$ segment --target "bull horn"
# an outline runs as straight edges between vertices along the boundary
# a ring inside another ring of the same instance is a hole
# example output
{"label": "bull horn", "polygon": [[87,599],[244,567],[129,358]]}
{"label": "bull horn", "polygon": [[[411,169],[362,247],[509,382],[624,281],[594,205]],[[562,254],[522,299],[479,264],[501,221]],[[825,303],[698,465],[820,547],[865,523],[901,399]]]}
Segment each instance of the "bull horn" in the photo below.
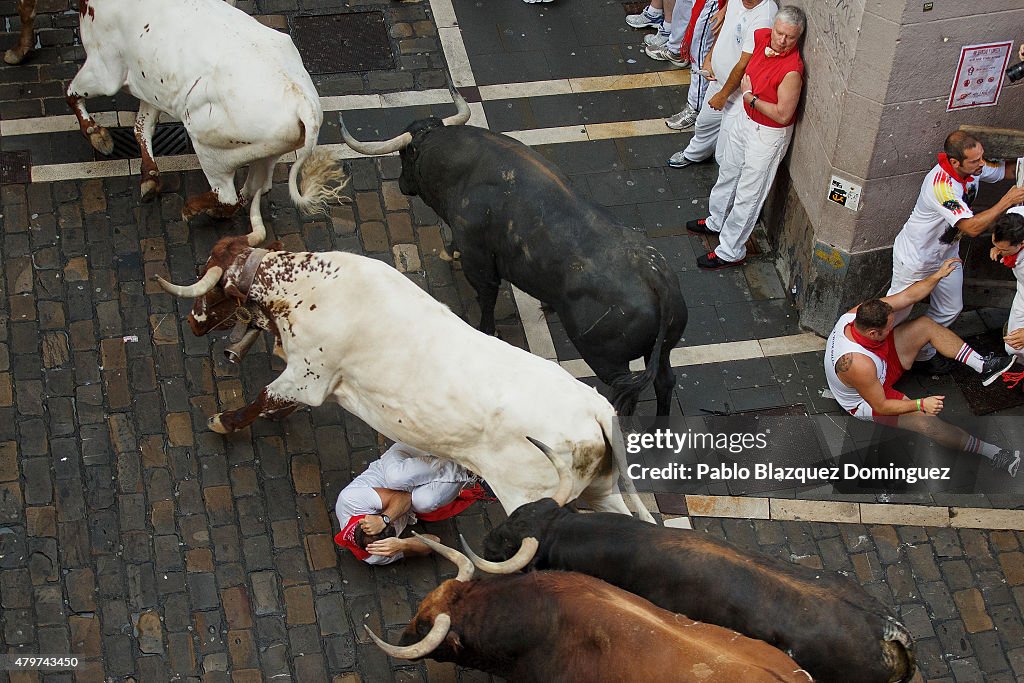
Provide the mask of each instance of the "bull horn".
{"label": "bull horn", "polygon": [[223,274],[223,269],[218,266],[211,266],[199,281],[192,285],[186,286],[178,285],[167,281],[158,275],[153,277],[165,291],[175,296],[185,298],[197,298],[204,295],[216,286]]}
{"label": "bull horn", "polygon": [[250,218],[251,230],[247,237],[247,242],[250,247],[256,247],[266,240],[266,229],[260,213],[260,200],[262,193],[262,189],[258,189],[255,193],[251,201],[250,212]]}
{"label": "bull horn", "polygon": [[363,625],[370,637],[380,649],[393,658],[409,660],[422,658],[432,653],[445,639],[450,629],[451,619],[447,613],[440,613],[436,617],[429,633],[419,642],[413,645],[405,646],[396,646],[388,643],[376,635],[368,625]]}
{"label": "bull horn", "polygon": [[412,139],[411,133],[405,132],[389,140],[376,142],[362,142],[355,139],[347,129],[342,118],[339,114],[339,120],[342,136],[346,144],[352,149],[364,155],[371,156],[385,155],[402,149],[408,145]]}
{"label": "bull horn", "polygon": [[473,577],[474,571],[474,566],[472,561],[466,556],[454,549],[434,541],[419,534],[414,531],[412,535],[416,537],[419,541],[458,566],[459,570],[455,580],[462,582],[468,581]]}
{"label": "bull horn", "polygon": [[517,572],[526,567],[536,554],[539,544],[536,538],[530,537],[523,538],[519,549],[514,556],[506,560],[499,562],[488,561],[476,555],[471,548],[467,540],[460,533],[460,538],[464,553],[470,559],[477,569],[493,574],[509,574]]}
{"label": "bull horn", "polygon": [[458,92],[453,90],[453,99],[457,109],[456,114],[442,119],[443,124],[446,126],[461,125],[467,122],[471,115],[470,108],[462,96]]}
{"label": "bull horn", "polygon": [[572,492],[573,482],[571,474],[569,470],[565,465],[563,461],[556,456],[547,445],[531,437],[527,436],[528,440],[545,454],[551,462],[557,472],[559,479],[559,485],[556,491],[551,497],[560,507],[567,503]]}

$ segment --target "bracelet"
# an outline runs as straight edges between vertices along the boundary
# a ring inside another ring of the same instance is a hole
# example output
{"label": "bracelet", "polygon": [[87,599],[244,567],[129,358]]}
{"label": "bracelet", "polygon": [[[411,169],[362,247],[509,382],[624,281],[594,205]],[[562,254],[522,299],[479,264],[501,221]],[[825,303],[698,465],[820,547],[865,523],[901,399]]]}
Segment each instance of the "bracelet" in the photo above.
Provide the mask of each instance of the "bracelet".
{"label": "bracelet", "polygon": [[916,399],[917,409],[919,412],[923,412],[923,406],[922,399],[918,398],[920,399]]}

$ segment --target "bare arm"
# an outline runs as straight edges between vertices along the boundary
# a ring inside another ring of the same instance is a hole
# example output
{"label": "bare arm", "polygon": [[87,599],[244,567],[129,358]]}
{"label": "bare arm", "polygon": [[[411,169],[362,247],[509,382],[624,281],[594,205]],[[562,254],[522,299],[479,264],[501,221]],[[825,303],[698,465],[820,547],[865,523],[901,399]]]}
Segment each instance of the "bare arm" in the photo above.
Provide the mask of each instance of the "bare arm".
{"label": "bare arm", "polygon": [[[1015,186],[1010,188],[997,204],[969,218],[963,218],[956,222],[955,226],[961,233],[971,236],[977,236],[987,231],[998,217],[1004,213],[1010,208],[1024,201],[1024,188]],[[1015,177],[1015,168],[1011,175]]]}
{"label": "bare arm", "polygon": [[[405,557],[429,555],[432,551],[428,546],[414,537],[406,538],[396,538],[392,537],[373,542],[367,545],[366,550],[372,555],[391,557],[401,552]],[[440,542],[439,537],[424,533],[422,536],[436,542]]]}
{"label": "bare arm", "polygon": [[[387,515],[391,520],[396,519],[407,513],[411,507],[411,493],[404,491],[382,488],[373,488],[381,499],[383,506],[382,513]],[[367,534],[374,535],[380,533],[386,527],[380,514],[375,515],[367,515],[360,521],[360,525]]]}
{"label": "bare arm", "polygon": [[752,57],[752,53],[743,52],[738,61],[730,73],[728,78],[718,93],[709,100],[709,106],[717,110],[723,109],[729,97],[739,86],[744,76],[746,67]]}
{"label": "bare arm", "polygon": [[797,72],[788,72],[777,89],[778,103],[772,103],[759,99],[755,101],[753,94],[748,92],[751,87],[751,81],[748,75],[742,75],[741,86],[744,91],[744,104],[749,105],[752,101],[756,110],[780,124],[787,124],[794,116],[798,103],[802,86],[802,76]]}
{"label": "bare arm", "polygon": [[[879,415],[894,416],[918,412],[918,401],[913,399],[894,399],[886,398],[884,390],[875,373],[875,365],[867,356],[857,353],[849,353],[840,357],[836,363],[836,372],[842,382],[855,390],[870,406],[873,412]],[[935,415],[942,410],[944,396],[932,396],[921,400],[921,408],[923,413]]]}
{"label": "bare arm", "polygon": [[945,261],[936,272],[926,278],[915,283],[902,291],[880,299],[888,304],[896,311],[912,306],[928,296],[940,280],[952,273],[962,262],[960,258],[953,258]]}

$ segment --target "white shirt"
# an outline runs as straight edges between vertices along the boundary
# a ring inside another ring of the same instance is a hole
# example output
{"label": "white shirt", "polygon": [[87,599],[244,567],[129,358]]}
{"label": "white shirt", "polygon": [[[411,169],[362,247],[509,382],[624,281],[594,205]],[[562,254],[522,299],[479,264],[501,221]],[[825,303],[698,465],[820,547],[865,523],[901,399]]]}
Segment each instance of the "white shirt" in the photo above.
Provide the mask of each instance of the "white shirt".
{"label": "white shirt", "polygon": [[948,228],[955,225],[957,221],[974,216],[969,206],[977,195],[979,181],[998,182],[1004,178],[1004,165],[990,166],[986,164],[978,176],[974,176],[967,184],[966,192],[962,184],[937,165],[925,176],[915,208],[894,241],[893,257],[907,268],[929,274],[937,269],[946,259],[959,256],[959,243],[945,244],[939,239]]}
{"label": "white shirt", "polygon": [[[729,0],[721,30],[712,51],[711,66],[717,80],[724,84],[743,52],[754,53],[754,30],[771,27],[778,7],[774,0],[764,0],[752,9],[746,9],[741,0]],[[736,101],[742,93],[738,87],[729,98],[730,105]]]}
{"label": "white shirt", "polygon": [[[456,497],[464,484],[472,479],[472,475],[456,463],[438,458],[404,443],[396,443],[378,459],[370,463],[365,471],[356,477],[340,492],[336,505],[336,513],[343,528],[351,517],[359,515],[379,515],[383,509],[382,501],[375,488],[412,492],[417,489],[428,493],[426,505],[419,507],[415,496],[412,508],[408,513],[392,520],[397,536],[401,535],[405,528],[417,521],[414,512],[428,512],[448,503]],[[364,561],[371,564],[387,564],[402,558],[403,554],[399,553],[391,557],[372,555]]]}
{"label": "white shirt", "polygon": [[839,377],[834,366],[840,357],[849,353],[858,353],[866,356],[874,362],[876,370],[876,377],[879,383],[884,385],[887,371],[887,362],[878,355],[846,337],[845,332],[846,327],[854,321],[856,313],[845,313],[837,322],[826,343],[824,363],[824,368],[829,389],[836,400],[844,410],[851,412],[857,409],[864,399],[855,389],[846,385]]}

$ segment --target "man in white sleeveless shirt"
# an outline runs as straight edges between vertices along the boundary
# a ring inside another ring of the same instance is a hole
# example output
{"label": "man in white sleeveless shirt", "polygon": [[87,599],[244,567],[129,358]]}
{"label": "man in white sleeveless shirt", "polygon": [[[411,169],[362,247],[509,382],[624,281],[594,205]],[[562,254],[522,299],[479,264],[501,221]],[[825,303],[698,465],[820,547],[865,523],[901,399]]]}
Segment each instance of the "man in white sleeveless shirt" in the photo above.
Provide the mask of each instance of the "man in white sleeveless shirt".
{"label": "man in white sleeveless shirt", "polygon": [[867,301],[840,317],[827,342],[824,363],[826,376],[830,390],[842,408],[856,417],[920,433],[948,448],[979,454],[989,459],[993,468],[1004,469],[1012,476],[1016,476],[1022,454],[980,440],[960,428],[935,418],[943,409],[944,396],[931,396],[912,400],[892,386],[911,366],[922,347],[929,343],[943,356],[969,366],[981,375],[983,385],[989,386],[1013,365],[1015,359],[1005,356],[982,357],[953,332],[925,316],[895,325],[895,312],[911,306],[924,299],[941,281],[961,266],[960,258],[946,259],[937,271],[896,294]]}

